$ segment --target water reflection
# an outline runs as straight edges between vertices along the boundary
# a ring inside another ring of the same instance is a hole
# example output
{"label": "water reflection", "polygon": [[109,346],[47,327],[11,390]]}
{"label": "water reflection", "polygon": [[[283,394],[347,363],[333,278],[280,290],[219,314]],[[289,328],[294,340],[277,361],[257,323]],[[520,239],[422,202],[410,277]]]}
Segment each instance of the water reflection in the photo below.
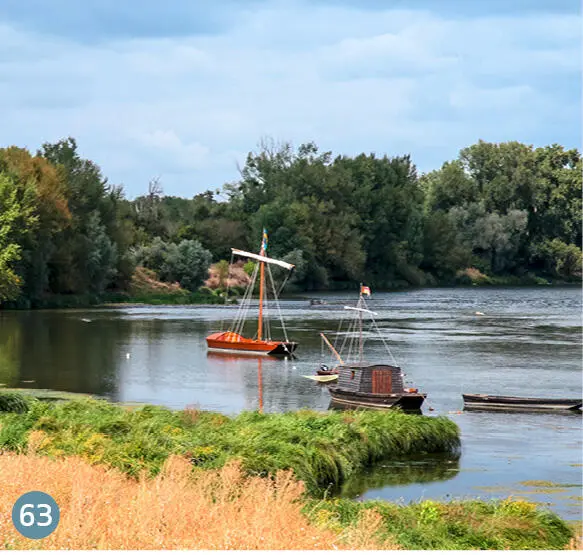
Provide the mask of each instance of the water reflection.
{"label": "water reflection", "polygon": [[130,328],[122,321],[104,323],[97,319],[86,318],[84,312],[70,311],[60,311],[57,317],[51,310],[40,313],[25,312],[0,314],[0,382],[9,387],[28,387],[54,389],[63,391],[96,393],[111,396],[116,394],[121,343],[126,342],[131,333]]}
{"label": "water reflection", "polygon": [[[348,405],[344,405],[335,401],[331,401],[328,407],[328,410],[371,410],[369,409],[355,409],[354,406]],[[408,414],[413,414],[422,415],[423,413],[421,409],[399,409]]]}
{"label": "water reflection", "polygon": [[353,476],[340,488],[334,493],[343,497],[355,498],[359,497],[369,490],[387,488],[386,493],[389,494],[391,486],[400,486],[417,483],[442,482],[453,479],[459,472],[459,456],[426,455],[421,458],[409,457],[383,462],[368,470]]}
{"label": "water reflection", "polygon": [[[18,383],[18,379],[20,363],[20,356],[22,341],[21,327],[16,320],[8,319],[0,319],[0,383],[6,386],[14,386]],[[0,312],[0,318],[2,317]]]}
{"label": "water reflection", "polygon": [[257,396],[258,404],[257,408],[259,412],[263,412],[263,361],[264,357],[250,354],[241,354],[214,352],[209,351],[207,354],[207,359],[216,360],[214,361],[227,364],[230,366],[237,365],[237,363],[246,363],[250,360],[255,362],[257,366]]}

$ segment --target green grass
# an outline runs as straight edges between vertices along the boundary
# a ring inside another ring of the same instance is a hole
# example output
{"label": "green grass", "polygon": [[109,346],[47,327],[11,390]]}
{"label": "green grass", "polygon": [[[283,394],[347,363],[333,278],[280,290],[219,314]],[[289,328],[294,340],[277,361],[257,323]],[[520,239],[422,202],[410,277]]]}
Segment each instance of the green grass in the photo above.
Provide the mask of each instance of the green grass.
{"label": "green grass", "polygon": [[[34,399],[44,401],[67,401],[91,399],[95,397],[88,394],[52,390],[48,389],[20,388],[12,388],[0,387],[0,408],[2,405],[3,399],[13,394],[15,394],[23,398],[28,402]],[[12,412],[8,410],[7,412]]]}
{"label": "green grass", "polygon": [[382,516],[382,523],[378,537],[398,544],[407,550],[427,550],[490,549],[494,550],[553,549],[564,549],[575,533],[562,519],[550,512],[541,510],[535,504],[519,500],[492,501],[486,502],[478,500],[441,503],[429,501],[402,506],[380,501],[354,502],[343,498],[323,501],[310,500],[304,510],[312,522],[340,531],[357,522],[364,510],[374,510]]}
{"label": "green grass", "polygon": [[215,295],[198,292],[141,293],[132,294],[124,292],[117,293],[107,293],[102,298],[102,302],[106,304],[136,304],[159,305],[180,305],[203,304],[224,304],[224,299]]}
{"label": "green grass", "polygon": [[0,309],[23,310],[34,309],[55,309],[90,308],[105,304],[136,304],[159,305],[182,305],[205,304],[224,304],[224,299],[218,296],[199,292],[142,293],[138,294],[131,294],[127,292],[108,292],[101,295],[86,294],[82,295],[50,295],[45,298],[33,301],[23,298],[14,301],[1,303]]}
{"label": "green grass", "polygon": [[251,474],[264,475],[272,474],[281,469],[292,468],[299,479],[303,480],[311,493],[321,492],[327,488],[340,485],[353,474],[383,459],[410,454],[447,452],[456,453],[459,448],[459,431],[457,425],[444,417],[433,418],[394,412],[359,411],[321,413],[307,410],[282,414],[265,414],[246,412],[232,418],[216,413],[192,410],[175,412],[159,407],[148,406],[131,410],[103,401],[89,400],[55,403],[32,400],[29,411],[23,414],[0,413],[0,448],[18,450],[26,448],[30,432],[40,429],[46,436],[40,447],[40,453],[53,456],[80,455],[95,463],[105,463],[136,477],[142,470],[154,475],[171,453],[188,457],[194,465],[203,468],[219,468],[232,459],[241,459],[246,470]]}
{"label": "green grass", "polygon": [[541,480],[529,480],[520,482],[521,485],[526,486],[532,486],[540,488],[567,488],[576,487],[580,488],[583,487],[582,484],[569,484],[557,483],[549,481]]}
{"label": "green grass", "polygon": [[0,396],[0,412],[19,413],[25,413],[30,410],[31,402],[30,398],[17,392],[7,391],[9,392],[3,392]]}

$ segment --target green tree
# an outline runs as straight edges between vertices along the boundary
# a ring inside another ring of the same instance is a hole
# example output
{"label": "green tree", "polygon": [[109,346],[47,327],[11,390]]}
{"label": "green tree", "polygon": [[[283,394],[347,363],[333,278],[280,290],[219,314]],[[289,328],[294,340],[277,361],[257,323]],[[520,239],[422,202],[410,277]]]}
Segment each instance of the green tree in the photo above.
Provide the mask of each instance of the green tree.
{"label": "green tree", "polygon": [[21,293],[26,302],[38,300],[49,291],[49,278],[54,269],[52,265],[55,248],[55,238],[69,225],[70,217],[64,181],[58,171],[50,162],[39,156],[32,156],[27,150],[15,147],[11,147],[0,150],[0,170],[11,176],[21,193],[27,191],[34,206],[33,211],[36,218],[34,233],[28,233],[23,236],[21,244],[21,256],[15,267],[23,282]]}
{"label": "green tree", "polygon": [[14,271],[14,264],[20,259],[21,253],[20,243],[24,236],[31,231],[38,219],[33,215],[34,207],[34,201],[33,190],[29,187],[19,195],[18,187],[11,177],[0,172],[0,303],[17,298],[23,279]]}
{"label": "green tree", "polygon": [[441,169],[424,175],[420,180],[420,185],[423,190],[425,198],[425,212],[431,212],[437,210],[441,210],[446,211],[453,207],[467,204],[474,201],[478,191],[476,183],[466,172],[462,160],[455,160],[453,161],[444,163]]}
{"label": "green tree", "polygon": [[438,280],[447,282],[452,280],[458,271],[466,268],[471,263],[472,247],[460,240],[456,226],[449,214],[441,210],[427,213],[424,219],[423,240],[423,261],[420,267],[425,271],[434,274]]}
{"label": "green tree", "polygon": [[[129,280],[127,272],[131,271],[132,266],[126,255],[127,249],[127,239],[120,256],[117,246],[116,239],[120,240],[125,234],[119,215],[123,198],[121,188],[109,185],[98,166],[93,162],[80,157],[75,139],[69,138],[53,144],[43,144],[40,154],[58,168],[66,184],[68,204],[71,215],[70,225],[58,236],[55,247],[53,280],[50,287],[54,293],[82,293],[95,290],[94,276],[105,276],[105,286],[99,280],[98,289],[111,285],[114,275],[125,273],[125,281]],[[116,270],[114,274],[109,266],[112,259],[116,259]],[[95,265],[102,262],[105,266],[97,271]]]}
{"label": "green tree", "polygon": [[102,293],[117,273],[116,266],[118,256],[116,244],[110,239],[106,233],[105,227],[101,224],[99,211],[94,211],[90,215],[86,225],[86,232],[87,272],[89,279],[90,286],[89,290],[95,293]]}
{"label": "green tree", "polygon": [[533,258],[541,260],[545,267],[546,271],[555,276],[567,278],[576,277],[581,277],[582,269],[582,249],[572,244],[567,244],[556,238],[551,240],[547,240],[535,246],[533,250]]}
{"label": "green tree", "polygon": [[169,282],[179,282],[182,287],[193,291],[197,289],[208,276],[208,272],[212,259],[212,254],[197,241],[183,240],[179,244],[163,242],[160,238],[156,238],[151,246],[144,246],[136,250],[135,255],[137,264],[153,270],[157,272],[161,280]]}

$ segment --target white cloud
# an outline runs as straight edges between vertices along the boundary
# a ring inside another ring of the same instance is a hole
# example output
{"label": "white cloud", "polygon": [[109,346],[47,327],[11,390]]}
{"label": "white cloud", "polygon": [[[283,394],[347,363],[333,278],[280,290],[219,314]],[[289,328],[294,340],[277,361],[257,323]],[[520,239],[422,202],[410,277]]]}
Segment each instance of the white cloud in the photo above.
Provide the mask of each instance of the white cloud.
{"label": "white cloud", "polygon": [[1,112],[0,143],[34,147],[70,135],[77,137],[83,155],[97,161],[112,182],[123,182],[130,197],[145,191],[149,177],[160,174],[166,193],[189,195],[237,178],[236,162],[242,163],[246,152],[254,148],[262,134],[297,143],[314,139],[323,149],[350,154],[368,150],[395,155],[411,152],[416,163],[425,171],[456,155],[458,150],[480,138],[544,143],[578,141],[579,93],[572,89],[581,69],[579,16],[545,14],[514,17],[447,19],[426,11],[387,10],[377,11],[279,2],[265,8],[241,13],[236,26],[220,35],[115,41],[84,45],[0,25],[0,100]]}

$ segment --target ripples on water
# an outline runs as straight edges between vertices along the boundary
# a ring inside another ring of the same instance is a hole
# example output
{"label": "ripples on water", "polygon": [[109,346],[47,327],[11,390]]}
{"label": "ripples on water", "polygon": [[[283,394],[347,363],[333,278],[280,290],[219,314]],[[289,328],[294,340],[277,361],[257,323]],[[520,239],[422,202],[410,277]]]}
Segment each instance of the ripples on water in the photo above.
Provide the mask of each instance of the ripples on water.
{"label": "ripples on water", "polygon": [[[447,414],[461,426],[463,446],[461,460],[452,462],[418,461],[390,461],[346,488],[345,494],[392,499],[415,500],[423,497],[524,495],[532,500],[554,503],[553,508],[568,518],[581,518],[581,417],[567,415],[537,414],[462,413],[462,392],[536,396],[580,397],[582,388],[581,291],[575,288],[461,288],[373,294],[368,306],[380,315],[376,319],[409,382],[429,394],[424,409],[427,414]],[[192,405],[228,413],[257,408],[261,369],[262,400],[265,411],[281,411],[302,408],[327,409],[330,401],[326,388],[300,376],[313,373],[319,362],[332,362],[327,352],[322,350],[318,333],[323,331],[333,338],[341,318],[347,315],[342,306],[355,303],[354,295],[318,294],[327,304],[310,306],[308,296],[283,300],[282,309],[290,337],[300,342],[297,360],[259,359],[207,355],[204,337],[234,316],[236,307],[165,307],[0,313],[0,382],[12,386],[36,387],[95,393],[117,400],[156,403],[176,408]],[[369,360],[387,359],[381,341],[367,334],[365,349]],[[548,494],[548,489],[519,484],[530,480],[543,480],[570,485]]]}

